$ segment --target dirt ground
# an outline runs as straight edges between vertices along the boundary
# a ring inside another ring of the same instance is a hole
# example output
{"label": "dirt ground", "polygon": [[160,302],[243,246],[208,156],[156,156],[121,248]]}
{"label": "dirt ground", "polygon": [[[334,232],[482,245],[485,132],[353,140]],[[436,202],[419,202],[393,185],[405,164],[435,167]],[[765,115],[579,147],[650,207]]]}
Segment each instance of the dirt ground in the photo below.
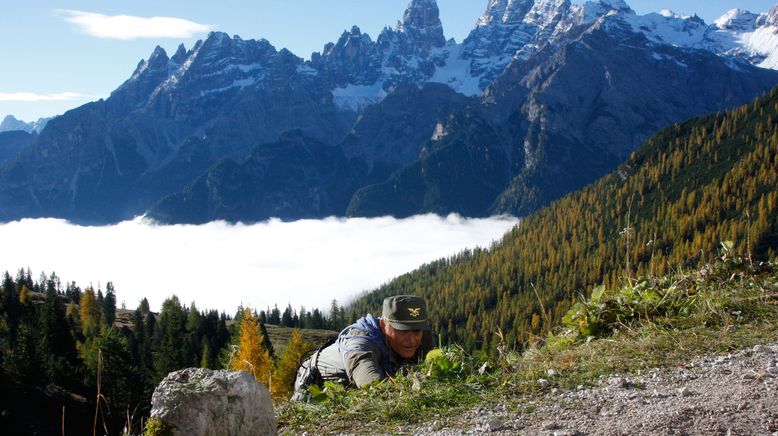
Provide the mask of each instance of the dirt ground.
{"label": "dirt ground", "polygon": [[638,375],[603,377],[595,387],[580,387],[571,391],[551,390],[527,402],[523,413],[509,413],[503,405],[492,409],[475,409],[456,417],[443,417],[438,421],[404,429],[410,434],[459,435],[465,434],[530,435],[765,435],[778,436],[778,342],[730,354],[714,355],[697,358],[683,367],[656,369]]}

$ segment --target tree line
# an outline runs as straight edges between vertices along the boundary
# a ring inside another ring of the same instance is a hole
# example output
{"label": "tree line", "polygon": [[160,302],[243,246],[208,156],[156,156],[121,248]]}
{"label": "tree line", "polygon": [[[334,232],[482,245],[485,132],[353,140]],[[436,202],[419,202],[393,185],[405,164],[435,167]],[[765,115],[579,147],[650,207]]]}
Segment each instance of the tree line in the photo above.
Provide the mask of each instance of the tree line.
{"label": "tree line", "polygon": [[[148,300],[144,298],[136,309],[122,319],[117,318],[116,291],[112,283],[96,290],[91,286],[82,289],[74,281],[63,285],[57,274],[43,275],[35,282],[29,270],[20,270],[14,278],[7,272],[3,274],[0,289],[0,379],[4,400],[0,402],[0,426],[12,432],[58,432],[63,421],[69,434],[84,434],[94,422],[102,433],[117,434],[128,428],[138,431],[150,412],[150,399],[154,389],[168,373],[187,367],[248,370],[269,387],[276,400],[288,399],[300,356],[315,346],[302,337],[299,328],[338,328],[343,321],[344,310],[333,300],[331,312],[335,316],[326,316],[317,309],[295,311],[289,305],[282,313],[277,307],[258,313],[247,308],[239,307],[234,317],[215,310],[200,311],[193,302],[187,307],[175,296],[165,299],[158,314],[151,311]],[[265,323],[296,327],[283,355],[276,356]],[[66,391],[68,396],[79,398],[81,402],[53,401],[52,389]],[[19,404],[21,398],[40,405]],[[45,390],[47,395],[34,395]],[[51,407],[41,405],[51,401]]]}

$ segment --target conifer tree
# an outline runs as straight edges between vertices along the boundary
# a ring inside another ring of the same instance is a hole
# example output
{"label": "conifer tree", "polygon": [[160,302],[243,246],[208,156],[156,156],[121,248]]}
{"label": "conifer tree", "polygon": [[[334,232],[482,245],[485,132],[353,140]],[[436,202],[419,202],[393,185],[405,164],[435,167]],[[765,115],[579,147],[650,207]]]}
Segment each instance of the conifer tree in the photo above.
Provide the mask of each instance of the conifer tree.
{"label": "conifer tree", "polygon": [[106,293],[102,305],[102,309],[104,316],[106,324],[110,326],[114,323],[116,316],[116,296],[114,287],[112,282],[109,281],[106,286]]}
{"label": "conifer tree", "polygon": [[52,286],[47,289],[45,300],[41,310],[39,319],[40,353],[44,357],[43,362],[49,381],[62,385],[72,385],[72,374],[76,365],[76,353],[75,342],[71,334],[66,317],[66,310],[64,304],[56,293],[55,288]]}
{"label": "conifer tree", "polygon": [[303,338],[299,329],[294,329],[290,340],[273,374],[273,397],[279,399],[289,399],[293,389],[293,385],[300,360],[303,355],[314,348],[313,344]]}
{"label": "conifer tree", "polygon": [[269,353],[262,345],[265,339],[260,331],[259,324],[250,309],[246,308],[242,315],[240,331],[240,338],[238,348],[231,360],[230,369],[238,371],[242,370],[247,371],[253,375],[257,380],[269,387],[273,364]]}
{"label": "conifer tree", "polygon": [[169,373],[185,367],[188,363],[182,347],[185,340],[185,316],[184,311],[177,296],[173,296],[163,302],[156,328],[154,342],[156,349],[154,355],[155,383],[161,380]]}
{"label": "conifer tree", "polygon": [[101,309],[98,305],[94,290],[90,287],[85,290],[80,300],[80,309],[79,313],[81,322],[81,326],[83,334],[87,339],[95,336],[99,333],[100,323],[102,313]]}

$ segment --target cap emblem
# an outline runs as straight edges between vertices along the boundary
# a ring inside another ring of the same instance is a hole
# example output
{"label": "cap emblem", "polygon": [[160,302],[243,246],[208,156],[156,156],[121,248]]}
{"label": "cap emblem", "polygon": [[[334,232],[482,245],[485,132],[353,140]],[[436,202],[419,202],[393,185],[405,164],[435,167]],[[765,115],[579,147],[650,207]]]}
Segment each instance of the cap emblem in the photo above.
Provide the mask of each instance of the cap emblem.
{"label": "cap emblem", "polygon": [[420,312],[421,308],[408,308],[409,314],[410,316],[415,318],[420,316]]}

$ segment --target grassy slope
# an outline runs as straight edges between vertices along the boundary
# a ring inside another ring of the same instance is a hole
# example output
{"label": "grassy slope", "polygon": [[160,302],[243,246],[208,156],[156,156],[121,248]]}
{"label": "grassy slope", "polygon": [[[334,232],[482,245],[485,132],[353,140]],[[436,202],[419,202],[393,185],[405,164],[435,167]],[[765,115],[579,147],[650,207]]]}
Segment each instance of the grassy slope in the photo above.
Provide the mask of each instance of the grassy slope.
{"label": "grassy slope", "polygon": [[[469,354],[457,346],[445,347],[439,355],[397,377],[364,390],[346,390],[330,385],[320,404],[282,404],[276,409],[281,433],[298,434],[306,431],[315,434],[335,432],[360,433],[371,431],[391,433],[411,424],[436,421],[442,426],[455,429],[461,412],[472,408],[505,405],[508,411],[517,414],[529,412],[524,405],[540,391],[572,389],[579,385],[594,386],[602,375],[617,373],[635,373],[650,368],[683,364],[695,355],[739,349],[778,340],[778,262],[752,266],[744,259],[730,259],[711,264],[698,271],[679,271],[661,278],[654,277],[631,280],[619,288],[605,291],[602,296],[584,301],[567,315],[565,324],[546,338],[537,338],[533,346],[522,352],[501,348],[499,358],[490,358]],[[549,368],[559,372],[547,385],[538,383],[538,378],[545,378]]]}

